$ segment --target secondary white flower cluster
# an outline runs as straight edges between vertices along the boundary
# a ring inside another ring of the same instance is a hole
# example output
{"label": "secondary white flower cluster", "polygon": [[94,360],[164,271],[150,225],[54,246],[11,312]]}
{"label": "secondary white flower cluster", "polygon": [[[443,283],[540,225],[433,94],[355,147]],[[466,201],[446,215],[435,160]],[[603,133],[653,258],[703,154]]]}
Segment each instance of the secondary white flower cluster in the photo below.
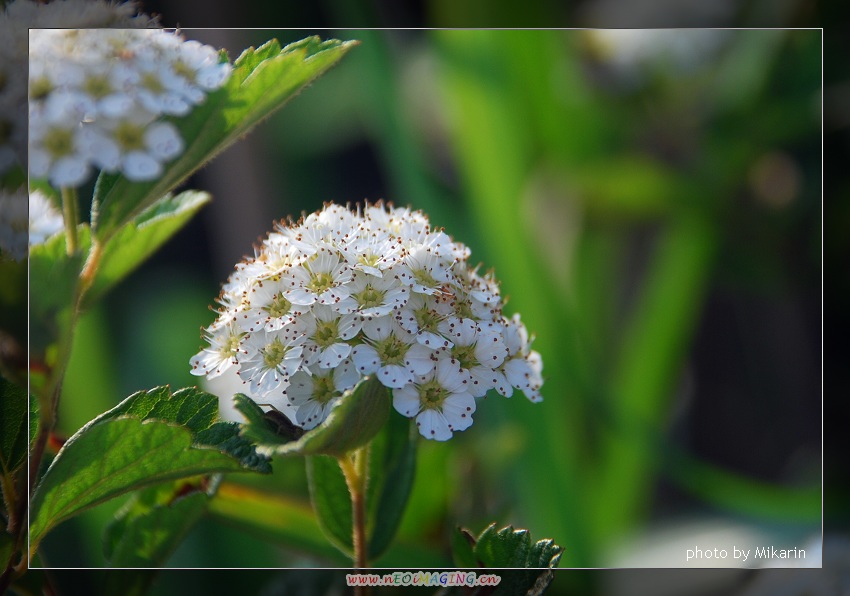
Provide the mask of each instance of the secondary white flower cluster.
{"label": "secondary white flower cluster", "polygon": [[186,41],[178,33],[155,29],[105,29],[83,30],[31,30],[29,84],[30,173],[36,177],[46,177],[57,187],[76,187],[88,179],[92,167],[110,172],[119,171],[132,181],[154,180],[162,174],[163,165],[183,153],[184,143],[175,126],[162,120],[163,115],[184,116],[205,99],[207,93],[222,86],[231,74],[231,64],[221,61],[217,50],[196,41]]}
{"label": "secondary white flower cluster", "polygon": [[15,0],[6,4],[0,15],[0,175],[17,165],[26,169],[27,155],[27,85],[29,29],[78,28],[143,28],[157,25],[156,19],[139,12],[139,7],[133,2],[116,2],[104,0],[56,0],[49,2],[26,0]]}
{"label": "secondary white flower cluster", "polygon": [[404,416],[415,417],[420,433],[428,439],[445,440],[471,425],[477,399],[492,389],[509,398],[516,388],[532,401],[541,401],[542,359],[531,347],[531,340],[518,315],[506,319],[497,283],[490,274],[481,277],[468,263],[470,249],[430,225],[423,212],[377,204],[353,211],[331,204],[291,225],[279,224],[256,250],[255,257],[239,263],[221,292],[218,319],[203,332],[209,345],[191,359],[192,374],[214,378],[234,366],[245,385],[245,393],[260,404],[295,409],[295,423],[309,430],[323,421],[341,396],[369,374],[392,390],[394,408]]}

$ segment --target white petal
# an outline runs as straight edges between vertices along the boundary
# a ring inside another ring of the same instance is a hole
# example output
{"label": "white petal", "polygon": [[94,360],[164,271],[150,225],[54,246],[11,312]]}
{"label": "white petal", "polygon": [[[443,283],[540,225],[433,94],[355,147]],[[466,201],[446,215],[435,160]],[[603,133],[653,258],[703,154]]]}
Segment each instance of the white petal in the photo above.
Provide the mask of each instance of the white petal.
{"label": "white petal", "polygon": [[207,90],[215,90],[222,86],[229,77],[232,69],[229,63],[222,63],[211,66],[204,67],[197,73],[196,80],[201,87]]}
{"label": "white petal", "polygon": [[122,93],[116,93],[105,98],[99,102],[98,107],[101,114],[109,118],[113,118],[118,119],[124,117],[133,107],[133,101],[131,97]]}
{"label": "white petal", "polygon": [[476,404],[473,396],[468,393],[457,393],[446,398],[442,405],[442,412],[451,430],[455,431],[468,429],[472,424],[472,414],[474,413]]}
{"label": "white petal", "polygon": [[513,387],[507,380],[505,375],[500,371],[493,371],[494,383],[494,388],[502,395],[509,398],[513,395]]}
{"label": "white petal", "polygon": [[29,152],[29,163],[30,175],[35,178],[47,177],[51,162],[49,154],[45,151],[35,148],[31,148]]}
{"label": "white petal", "polygon": [[469,374],[461,370],[459,362],[453,359],[444,358],[438,361],[436,369],[436,378],[442,386],[453,393],[463,392],[467,390]]}
{"label": "white petal", "polygon": [[357,335],[361,329],[362,323],[361,319],[353,315],[345,315],[339,320],[338,327],[339,337],[344,340],[348,340],[351,339]]}
{"label": "white petal", "polygon": [[151,153],[162,160],[170,160],[182,153],[184,146],[183,142],[176,128],[168,123],[162,122],[151,125],[146,129],[144,137],[146,146],[150,149]]}
{"label": "white petal", "polygon": [[423,376],[433,371],[436,366],[435,352],[424,345],[417,343],[410,347],[405,356],[405,364],[413,374]]}
{"label": "white petal", "polygon": [[309,430],[319,425],[323,419],[323,405],[314,400],[312,400],[297,408],[294,420],[306,430]]}
{"label": "white petal", "polygon": [[411,384],[399,389],[393,389],[393,406],[399,413],[407,417],[413,417],[419,412],[420,406],[420,400],[419,395],[414,385]]}
{"label": "white petal", "polygon": [[526,397],[533,403],[538,403],[543,401],[543,398],[539,391],[535,389],[524,389],[523,392]]}
{"label": "white petal", "polygon": [[476,358],[481,364],[490,368],[496,368],[502,364],[508,355],[508,350],[501,338],[499,334],[487,332],[479,335],[475,351]]}
{"label": "white petal", "polygon": [[350,353],[352,349],[350,345],[341,343],[336,343],[321,351],[318,361],[319,365],[323,368],[333,368],[340,364]]}
{"label": "white petal", "polygon": [[335,368],[333,374],[334,386],[337,391],[343,392],[355,386],[359,381],[361,376],[353,362],[349,358]]}
{"label": "white petal", "polygon": [[191,111],[192,105],[185,100],[180,95],[173,93],[166,93],[159,97],[158,105],[164,113],[179,116],[183,116],[187,114]]}
{"label": "white petal", "polygon": [[443,348],[449,348],[454,346],[453,342],[440,335],[430,332],[420,330],[415,338],[419,343],[434,349]]}
{"label": "white petal", "polygon": [[452,432],[449,428],[448,423],[442,415],[434,410],[429,409],[420,413],[415,420],[420,433],[423,437],[440,441],[444,441],[451,438]]}
{"label": "white petal", "polygon": [[268,316],[265,312],[258,309],[250,309],[239,314],[236,319],[237,324],[245,331],[253,332],[258,331],[264,327],[267,321]]}
{"label": "white petal", "polygon": [[401,388],[408,384],[413,383],[414,379],[410,371],[403,366],[397,365],[386,365],[379,369],[376,376],[381,383],[386,386],[392,388]]}
{"label": "white petal", "polygon": [[316,301],[316,295],[310,291],[303,288],[295,288],[285,292],[285,297],[293,304],[307,306],[314,304]]}
{"label": "white petal", "polygon": [[71,156],[58,159],[50,169],[50,179],[56,187],[76,187],[83,183],[89,175],[89,166],[85,159],[79,156]]}
{"label": "white petal", "polygon": [[363,322],[362,329],[364,334],[370,339],[376,341],[380,341],[387,338],[395,328],[392,317],[382,317],[380,318],[369,319]]}
{"label": "white petal", "polygon": [[155,179],[161,174],[162,170],[161,164],[148,154],[140,151],[135,151],[128,154],[124,157],[122,171],[127,178],[132,181],[145,181]]}
{"label": "white petal", "polygon": [[301,406],[311,399],[314,386],[313,378],[305,372],[301,371],[296,373],[291,377],[289,385],[286,392],[288,398],[291,404],[295,406]]}
{"label": "white petal", "polygon": [[352,351],[351,357],[358,371],[362,374],[366,375],[377,371],[380,366],[380,361],[376,350],[371,346],[367,344],[362,344],[354,347]]}
{"label": "white petal", "polygon": [[98,167],[107,171],[112,172],[118,169],[121,163],[121,151],[116,143],[99,132],[96,128],[88,127],[84,127],[81,132],[80,137],[80,142],[83,149],[90,157]]}
{"label": "white petal", "polygon": [[508,382],[514,387],[519,389],[530,388],[531,386],[529,379],[533,371],[528,362],[523,358],[514,358],[505,363],[503,368]]}

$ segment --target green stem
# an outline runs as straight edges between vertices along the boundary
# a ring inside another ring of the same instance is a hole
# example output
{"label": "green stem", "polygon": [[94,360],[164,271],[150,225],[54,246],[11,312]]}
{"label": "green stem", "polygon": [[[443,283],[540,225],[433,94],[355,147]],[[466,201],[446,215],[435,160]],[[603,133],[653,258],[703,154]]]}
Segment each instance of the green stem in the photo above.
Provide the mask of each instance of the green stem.
{"label": "green stem", "polygon": [[79,222],[78,205],[78,196],[76,188],[62,187],[61,194],[66,235],[66,244],[67,254],[71,255],[76,252],[78,247],[77,226]]}
{"label": "green stem", "polygon": [[90,251],[80,276],[80,286],[79,291],[80,297],[79,302],[81,303],[86,293],[92,285],[99,265],[102,254],[102,244],[96,238],[92,237],[92,242]]}
{"label": "green stem", "polygon": [[368,564],[368,542],[366,534],[366,516],[365,499],[368,471],[368,455],[369,446],[367,445],[355,451],[349,456],[340,457],[338,461],[346,481],[351,496],[353,524],[352,532],[354,552],[354,568],[366,568]]}

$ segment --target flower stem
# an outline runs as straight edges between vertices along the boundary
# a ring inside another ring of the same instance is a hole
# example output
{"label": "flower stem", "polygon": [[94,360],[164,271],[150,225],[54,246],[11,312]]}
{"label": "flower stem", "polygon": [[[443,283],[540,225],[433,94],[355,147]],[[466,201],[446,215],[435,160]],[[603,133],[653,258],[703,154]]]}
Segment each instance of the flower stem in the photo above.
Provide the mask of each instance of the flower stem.
{"label": "flower stem", "polygon": [[66,235],[66,244],[67,254],[74,254],[77,250],[78,245],[77,230],[77,226],[79,222],[78,205],[78,196],[76,188],[62,187],[61,194]]}
{"label": "flower stem", "polygon": [[90,251],[80,276],[80,297],[82,298],[92,285],[99,265],[102,254],[102,244],[96,238],[92,237],[92,242]]}
{"label": "flower stem", "polygon": [[351,495],[352,508],[354,561],[355,568],[368,568],[368,541],[366,535],[366,518],[365,499],[368,471],[369,446],[367,445],[355,451],[349,456],[339,457],[339,463]]}

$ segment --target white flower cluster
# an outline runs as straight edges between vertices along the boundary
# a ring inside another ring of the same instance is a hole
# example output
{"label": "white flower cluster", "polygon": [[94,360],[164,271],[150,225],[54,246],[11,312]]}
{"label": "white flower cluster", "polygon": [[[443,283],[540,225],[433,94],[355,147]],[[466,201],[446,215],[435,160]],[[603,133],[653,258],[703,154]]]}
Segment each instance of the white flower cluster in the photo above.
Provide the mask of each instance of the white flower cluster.
{"label": "white flower cluster", "polygon": [[156,20],[142,13],[134,2],[119,3],[105,0],[56,0],[49,2],[26,0],[15,0],[6,4],[0,15],[0,175],[15,166],[26,167],[27,145],[27,85],[29,29],[76,28],[142,28],[157,25]]}
{"label": "white flower cluster", "polygon": [[177,33],[155,29],[105,29],[83,30],[52,29],[48,30],[31,30],[29,84],[30,173],[36,177],[46,177],[56,187],[76,187],[87,179],[93,167],[109,172],[121,171],[130,181],[154,180],[162,174],[163,164],[182,154],[183,141],[174,125],[162,120],[163,116],[184,116],[205,99],[207,93],[222,86],[230,75],[231,65],[221,61],[217,50],[196,41],[186,41]]}
{"label": "white flower cluster", "polygon": [[279,225],[257,249],[256,256],[238,264],[222,291],[218,319],[203,332],[209,345],[191,359],[192,374],[213,378],[234,367],[245,385],[247,395],[262,404],[295,410],[295,423],[309,430],[322,422],[345,391],[353,388],[365,375],[372,375],[392,391],[394,408],[404,416],[415,417],[420,433],[428,439],[445,440],[470,426],[477,401],[492,388],[507,398],[518,388],[532,401],[541,401],[542,361],[518,315],[505,319],[498,287],[491,275],[481,276],[468,265],[469,249],[433,227],[422,212],[376,204],[354,211],[331,204],[292,225]]}

